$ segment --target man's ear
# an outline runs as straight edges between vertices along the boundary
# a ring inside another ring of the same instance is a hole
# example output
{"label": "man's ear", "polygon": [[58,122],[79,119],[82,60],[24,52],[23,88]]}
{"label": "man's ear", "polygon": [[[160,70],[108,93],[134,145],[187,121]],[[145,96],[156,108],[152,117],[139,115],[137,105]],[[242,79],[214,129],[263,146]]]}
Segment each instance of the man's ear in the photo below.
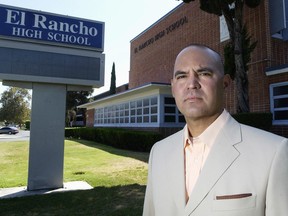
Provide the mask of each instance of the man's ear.
{"label": "man's ear", "polygon": [[225,89],[230,86],[231,80],[231,78],[229,74],[225,74],[223,78],[223,88]]}

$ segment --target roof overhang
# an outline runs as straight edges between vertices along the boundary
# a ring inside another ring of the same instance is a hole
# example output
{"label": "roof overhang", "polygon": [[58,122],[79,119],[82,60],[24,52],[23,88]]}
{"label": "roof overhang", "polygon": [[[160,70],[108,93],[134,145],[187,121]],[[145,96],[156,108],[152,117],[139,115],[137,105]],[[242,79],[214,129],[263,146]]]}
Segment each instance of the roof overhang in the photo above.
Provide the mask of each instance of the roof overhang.
{"label": "roof overhang", "polygon": [[98,107],[102,104],[103,106],[106,104],[111,104],[132,100],[130,99],[138,98],[150,95],[160,94],[171,94],[171,86],[170,84],[160,83],[149,83],[142,86],[140,86],[136,88],[130,89],[126,91],[103,98],[100,99],[95,101],[80,105],[78,108],[82,108],[91,109]]}
{"label": "roof overhang", "polygon": [[274,67],[267,68],[265,72],[267,76],[275,75],[284,73],[288,73],[288,64],[283,64],[285,65],[282,65]]}

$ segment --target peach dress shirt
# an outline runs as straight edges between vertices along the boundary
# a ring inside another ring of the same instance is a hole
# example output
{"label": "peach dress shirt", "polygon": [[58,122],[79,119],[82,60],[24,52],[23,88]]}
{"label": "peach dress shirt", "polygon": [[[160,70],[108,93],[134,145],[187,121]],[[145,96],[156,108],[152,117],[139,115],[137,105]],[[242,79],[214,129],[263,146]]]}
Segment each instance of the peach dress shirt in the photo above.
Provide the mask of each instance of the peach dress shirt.
{"label": "peach dress shirt", "polygon": [[223,127],[225,123],[228,119],[229,115],[225,109],[222,113],[203,133],[197,137],[191,137],[189,131],[187,124],[184,129],[184,150],[185,158],[184,156],[185,168],[186,190],[186,201],[188,202],[189,198],[203,167],[216,138],[219,132]]}

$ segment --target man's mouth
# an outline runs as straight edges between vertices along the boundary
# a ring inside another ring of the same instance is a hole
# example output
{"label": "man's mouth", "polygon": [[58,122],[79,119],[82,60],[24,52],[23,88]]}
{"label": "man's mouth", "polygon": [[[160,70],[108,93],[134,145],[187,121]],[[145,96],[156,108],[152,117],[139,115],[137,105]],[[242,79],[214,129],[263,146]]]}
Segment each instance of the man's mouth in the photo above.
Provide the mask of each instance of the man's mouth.
{"label": "man's mouth", "polygon": [[186,97],[184,101],[187,102],[185,101],[190,102],[197,102],[195,101],[202,99],[200,97],[194,96],[189,96],[187,97]]}

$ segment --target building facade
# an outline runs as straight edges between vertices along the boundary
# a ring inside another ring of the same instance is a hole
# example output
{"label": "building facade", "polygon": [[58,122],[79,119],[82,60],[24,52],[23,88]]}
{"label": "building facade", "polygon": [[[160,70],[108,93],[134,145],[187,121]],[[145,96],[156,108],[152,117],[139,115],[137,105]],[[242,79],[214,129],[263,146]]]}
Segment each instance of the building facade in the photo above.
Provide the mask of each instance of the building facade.
{"label": "building facade", "polygon": [[[109,126],[158,129],[163,128],[178,128],[184,126],[183,118],[177,109],[173,100],[169,83],[172,77],[174,62],[177,54],[186,46],[193,43],[204,44],[216,50],[223,56],[224,45],[229,41],[229,36],[224,18],[201,11],[197,0],[188,4],[181,4],[130,41],[130,53],[129,90],[109,97],[103,98],[82,106],[87,108],[88,112],[87,124],[91,126]],[[288,137],[288,45],[286,33],[286,26],[279,27],[279,10],[284,8],[276,8],[280,1],[288,4],[288,1],[263,0],[256,9],[244,8],[244,15],[248,30],[252,36],[252,40],[257,41],[257,46],[253,52],[248,71],[249,87],[249,103],[251,112],[271,112],[273,116],[273,126],[272,131]],[[226,109],[231,113],[236,113],[236,91],[235,84],[233,81],[226,94]],[[132,110],[140,103],[143,111]],[[109,120],[111,115],[118,115],[119,112],[119,119]],[[157,108],[157,118],[155,112],[147,112],[148,108],[152,110]],[[168,108],[168,103],[172,108]]]}

